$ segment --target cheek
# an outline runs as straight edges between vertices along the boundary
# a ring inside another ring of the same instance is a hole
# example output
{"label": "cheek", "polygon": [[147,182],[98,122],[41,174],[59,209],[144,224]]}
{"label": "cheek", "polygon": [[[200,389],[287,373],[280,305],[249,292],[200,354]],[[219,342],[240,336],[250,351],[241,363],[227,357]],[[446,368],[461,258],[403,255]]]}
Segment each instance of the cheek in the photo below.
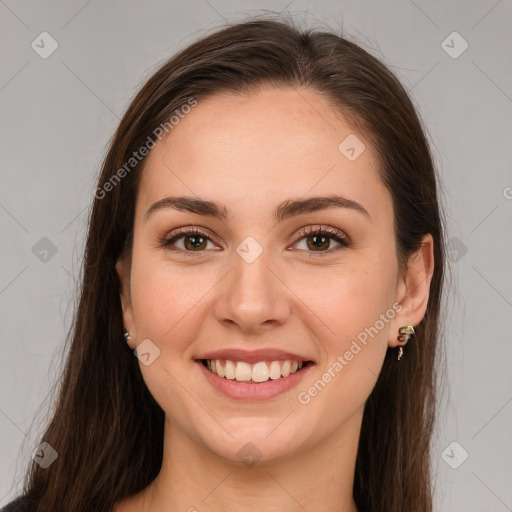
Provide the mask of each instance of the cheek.
{"label": "cheek", "polygon": [[[362,332],[371,327],[392,307],[395,289],[395,272],[393,264],[364,254],[358,254],[353,258],[353,262],[328,268],[315,268],[295,273],[292,288],[303,305],[300,315],[306,315],[319,325],[319,329],[313,328],[318,334],[325,333],[321,340],[325,352],[335,352],[343,349]],[[378,326],[383,338],[387,338],[388,322],[383,325],[379,322]]]}
{"label": "cheek", "polygon": [[159,356],[149,365],[139,364],[142,376],[151,394],[164,411],[178,423],[189,426],[194,420],[194,414],[200,415],[188,393],[183,393],[183,387],[180,383],[190,378],[189,370],[192,366],[193,348],[193,341],[200,337],[205,313],[206,293],[216,284],[211,275],[198,275],[197,271],[175,268],[171,270],[169,265],[164,265],[147,257],[138,265],[135,263],[132,268],[132,300],[134,317],[137,333],[137,344],[148,338],[161,350]]}
{"label": "cheek", "polygon": [[[297,401],[312,418],[318,418],[318,428],[329,430],[336,428],[363,407],[375,385],[386,353],[390,322],[396,313],[393,303],[393,272],[383,273],[378,265],[367,271],[358,266],[337,274],[333,273],[316,283],[323,286],[323,293],[319,292],[321,286],[304,288],[305,301],[318,314],[317,327],[312,327],[313,334],[324,333],[316,339],[325,357],[321,362],[320,373],[306,381],[297,394]],[[324,411],[331,411],[327,416]]]}
{"label": "cheek", "polygon": [[187,343],[187,339],[193,338],[201,324],[196,317],[201,309],[201,300],[207,290],[213,288],[214,282],[211,277],[203,274],[199,275],[190,270],[186,270],[182,268],[171,268],[167,265],[147,259],[144,263],[133,267],[132,274],[132,299],[134,318],[137,328],[137,337],[140,339],[149,338],[162,348],[175,350]]}

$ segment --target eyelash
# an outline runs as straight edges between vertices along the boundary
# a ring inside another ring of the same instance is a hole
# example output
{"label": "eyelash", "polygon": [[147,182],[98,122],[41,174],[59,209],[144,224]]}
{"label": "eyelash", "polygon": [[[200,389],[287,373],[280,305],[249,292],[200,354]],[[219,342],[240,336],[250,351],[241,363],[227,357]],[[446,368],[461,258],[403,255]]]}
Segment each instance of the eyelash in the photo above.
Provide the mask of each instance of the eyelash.
{"label": "eyelash", "polygon": [[[323,251],[307,251],[309,257],[322,257],[346,248],[351,245],[349,238],[340,231],[336,229],[324,226],[318,227],[309,226],[300,230],[294,243],[295,244],[304,238],[315,236],[325,236],[340,244],[336,248]],[[180,252],[187,256],[192,256],[205,251],[190,251],[170,247],[178,240],[192,235],[199,235],[211,242],[210,236],[205,232],[197,228],[181,228],[169,234],[169,237],[163,238],[160,242],[161,247],[177,252]]]}

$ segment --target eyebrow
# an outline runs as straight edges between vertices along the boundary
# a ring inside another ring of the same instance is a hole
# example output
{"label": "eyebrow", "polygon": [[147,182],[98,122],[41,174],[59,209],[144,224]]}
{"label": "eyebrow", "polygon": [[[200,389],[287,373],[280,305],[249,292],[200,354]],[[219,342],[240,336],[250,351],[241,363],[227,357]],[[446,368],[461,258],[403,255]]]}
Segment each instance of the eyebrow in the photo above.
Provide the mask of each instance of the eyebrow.
{"label": "eyebrow", "polygon": [[[331,208],[345,208],[357,211],[370,218],[370,216],[367,210],[359,203],[353,200],[337,195],[312,197],[306,199],[286,200],[275,208],[274,213],[274,218],[276,222],[280,222],[297,215],[319,211]],[[210,216],[228,222],[230,218],[229,212],[226,207],[214,202],[186,196],[179,197],[167,197],[152,204],[145,214],[144,219],[146,220],[155,213],[162,210],[172,209],[204,216]]]}

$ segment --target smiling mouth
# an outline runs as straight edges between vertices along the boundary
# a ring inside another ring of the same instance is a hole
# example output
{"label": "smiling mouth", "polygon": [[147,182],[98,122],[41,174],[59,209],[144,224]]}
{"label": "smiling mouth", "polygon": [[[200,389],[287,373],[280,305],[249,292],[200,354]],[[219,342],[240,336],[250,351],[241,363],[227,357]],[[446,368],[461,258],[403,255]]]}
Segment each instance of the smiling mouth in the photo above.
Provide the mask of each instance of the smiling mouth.
{"label": "smiling mouth", "polygon": [[248,383],[263,383],[272,380],[282,379],[300,371],[309,366],[313,365],[313,361],[293,361],[289,360],[263,361],[252,364],[241,361],[200,359],[200,362],[211,372],[222,378]]}

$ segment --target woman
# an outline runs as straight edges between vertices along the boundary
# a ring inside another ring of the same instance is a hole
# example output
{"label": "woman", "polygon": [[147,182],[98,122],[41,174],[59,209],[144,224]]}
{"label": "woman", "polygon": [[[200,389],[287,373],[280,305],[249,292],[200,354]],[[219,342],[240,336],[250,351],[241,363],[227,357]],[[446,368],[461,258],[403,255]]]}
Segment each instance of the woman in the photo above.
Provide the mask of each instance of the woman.
{"label": "woman", "polygon": [[435,358],[443,274],[443,238],[432,157],[416,111],[401,84],[384,65],[352,42],[331,33],[300,30],[280,20],[252,19],[221,29],[178,53],[149,79],[123,116],[106,157],[95,193],[84,260],[82,288],[59,399],[26,478],[23,496],[6,510],[69,511],[273,511],[416,512],[433,510],[429,449],[435,409]]}

